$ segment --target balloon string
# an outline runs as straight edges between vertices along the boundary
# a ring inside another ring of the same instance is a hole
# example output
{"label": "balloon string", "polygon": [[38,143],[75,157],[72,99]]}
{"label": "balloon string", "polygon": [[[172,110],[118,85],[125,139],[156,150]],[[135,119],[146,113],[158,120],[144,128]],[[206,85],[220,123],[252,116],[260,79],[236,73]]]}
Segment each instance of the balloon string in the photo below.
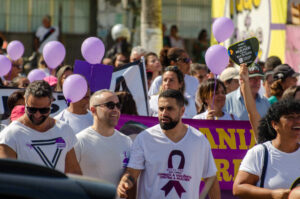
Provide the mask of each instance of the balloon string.
{"label": "balloon string", "polygon": [[89,83],[91,87],[92,84],[92,76],[94,67],[94,63],[93,65],[92,63],[91,68],[89,80],[90,80]]}
{"label": "balloon string", "polygon": [[48,77],[48,81],[50,85],[50,77],[52,74],[52,68],[50,68],[50,75]]}
{"label": "balloon string", "polygon": [[215,74],[214,75],[214,89],[213,96],[213,100],[211,108],[213,110],[214,105],[214,101],[216,89],[216,86],[217,82]]}

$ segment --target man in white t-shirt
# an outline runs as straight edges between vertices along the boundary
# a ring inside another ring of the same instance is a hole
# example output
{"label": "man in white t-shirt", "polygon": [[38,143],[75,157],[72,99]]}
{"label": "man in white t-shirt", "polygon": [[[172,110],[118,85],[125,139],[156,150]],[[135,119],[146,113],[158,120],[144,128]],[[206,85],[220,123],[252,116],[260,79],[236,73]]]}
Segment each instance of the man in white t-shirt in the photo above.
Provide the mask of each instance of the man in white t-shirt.
{"label": "man in white t-shirt", "polygon": [[52,41],[57,41],[59,36],[59,31],[58,27],[51,26],[51,18],[49,15],[45,15],[47,16],[44,16],[42,22],[42,26],[39,26],[35,35],[36,37],[34,41],[35,43],[35,50],[42,54],[43,52],[43,48],[47,42]]}
{"label": "man in white t-shirt", "polygon": [[219,184],[216,177],[216,169],[209,142],[202,133],[192,127],[182,123],[181,118],[184,113],[184,98],[180,91],[174,90],[166,90],[160,94],[158,103],[159,107],[159,124],[147,129],[138,135],[135,140],[132,147],[130,160],[127,169],[118,186],[117,190],[119,197],[127,197],[127,191],[131,189],[139,177],[138,196],[137,198],[142,199],[171,198],[170,199],[184,198],[188,199],[193,198],[199,198],[199,190],[201,178],[204,178],[205,183],[212,182],[212,186],[209,190],[209,194],[210,198],[220,198],[220,191]]}
{"label": "man in white t-shirt", "polygon": [[70,103],[69,107],[63,110],[57,115],[54,118],[54,119],[63,121],[64,122],[70,125],[70,126],[75,134],[79,133],[79,132],[93,124],[93,117],[90,111],[88,111],[90,95],[90,91],[89,88],[84,98],[79,101],[74,103]]}
{"label": "man in white t-shirt", "polygon": [[101,179],[109,182],[117,186],[118,183],[127,165],[129,158],[130,149],[132,142],[130,138],[116,130],[115,127],[118,123],[120,115],[120,105],[119,100],[115,93],[105,89],[103,89],[94,93],[90,100],[90,109],[93,115],[94,121],[93,125],[85,129],[76,135],[78,142],[75,147],[76,156],[81,167],[84,175]]}
{"label": "man in white t-shirt", "polygon": [[25,114],[17,120],[13,122],[0,133],[0,158],[11,158],[38,164],[54,169],[60,170],[61,172],[81,174],[81,170],[76,158],[75,152],[73,146],[76,144],[77,140],[71,128],[65,123],[57,121],[50,117],[49,118],[52,98],[52,90],[49,84],[44,81],[35,81],[28,86],[25,93]]}

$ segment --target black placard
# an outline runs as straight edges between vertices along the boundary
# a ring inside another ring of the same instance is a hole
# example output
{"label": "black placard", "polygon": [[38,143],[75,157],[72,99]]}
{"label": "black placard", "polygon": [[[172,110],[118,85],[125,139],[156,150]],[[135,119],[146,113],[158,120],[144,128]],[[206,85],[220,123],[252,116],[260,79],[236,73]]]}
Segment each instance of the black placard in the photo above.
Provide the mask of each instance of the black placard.
{"label": "black placard", "polygon": [[232,45],[228,48],[228,53],[232,61],[239,65],[243,63],[246,63],[248,68],[254,62],[258,54],[259,47],[259,43],[256,37],[253,37],[246,40],[236,43]]}

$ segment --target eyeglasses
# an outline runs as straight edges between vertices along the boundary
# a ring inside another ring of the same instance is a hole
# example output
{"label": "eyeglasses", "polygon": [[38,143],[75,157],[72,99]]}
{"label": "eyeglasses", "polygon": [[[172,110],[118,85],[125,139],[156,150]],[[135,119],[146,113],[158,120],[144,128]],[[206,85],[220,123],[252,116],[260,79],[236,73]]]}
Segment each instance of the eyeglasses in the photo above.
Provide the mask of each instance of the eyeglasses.
{"label": "eyeglasses", "polygon": [[177,58],[177,61],[181,61],[185,63],[190,63],[191,59],[189,58]]}
{"label": "eyeglasses", "polygon": [[118,108],[116,109],[121,109],[121,105],[118,101],[118,103],[115,103],[111,101],[103,104],[94,105],[94,107],[101,106],[105,106],[109,109],[112,110],[116,107]]}
{"label": "eyeglasses", "polygon": [[46,114],[50,112],[50,107],[42,108],[30,107],[26,106],[26,109],[29,113],[34,114],[38,111],[41,113],[39,114]]}

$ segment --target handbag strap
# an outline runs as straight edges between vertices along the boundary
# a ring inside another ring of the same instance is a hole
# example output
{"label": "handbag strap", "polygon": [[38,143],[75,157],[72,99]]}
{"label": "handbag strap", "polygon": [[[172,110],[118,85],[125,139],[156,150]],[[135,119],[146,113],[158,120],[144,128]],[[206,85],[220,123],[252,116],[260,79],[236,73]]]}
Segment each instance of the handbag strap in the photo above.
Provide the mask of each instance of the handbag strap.
{"label": "handbag strap", "polygon": [[265,144],[262,144],[262,145],[264,148],[264,160],[262,172],[260,186],[261,187],[263,188],[264,187],[264,183],[266,172],[267,167],[268,163],[268,150]]}

